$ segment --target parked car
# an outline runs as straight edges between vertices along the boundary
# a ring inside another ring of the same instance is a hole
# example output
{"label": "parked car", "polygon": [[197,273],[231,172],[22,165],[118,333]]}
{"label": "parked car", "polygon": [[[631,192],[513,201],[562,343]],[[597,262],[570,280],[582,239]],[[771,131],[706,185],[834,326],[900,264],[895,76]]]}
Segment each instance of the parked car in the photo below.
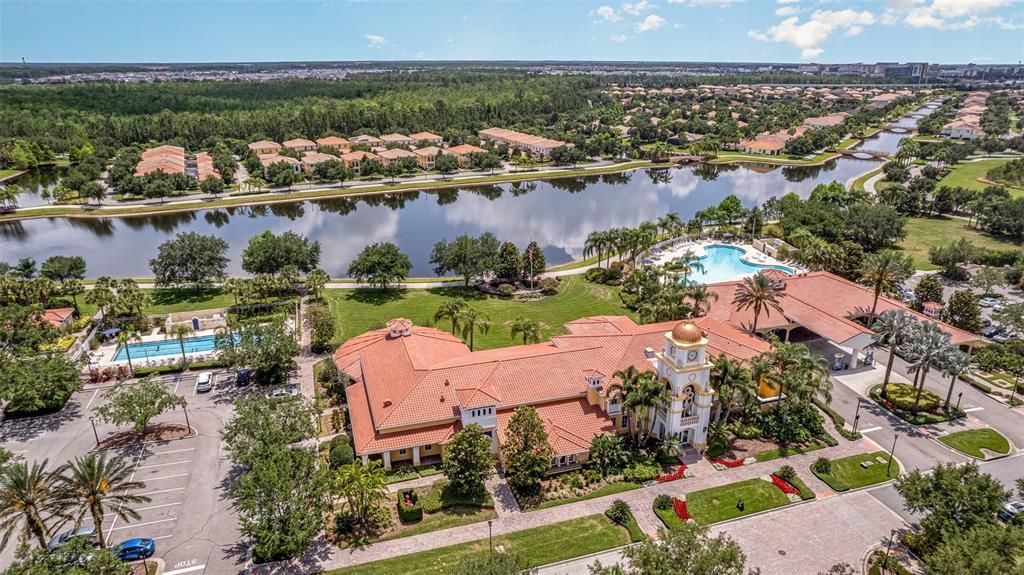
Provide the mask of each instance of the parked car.
{"label": "parked car", "polygon": [[51,550],[56,549],[66,544],[72,540],[78,538],[87,538],[90,543],[96,545],[98,541],[96,530],[94,526],[83,526],[76,529],[66,531],[52,538],[46,547]]}
{"label": "parked car", "polygon": [[289,397],[294,397],[299,395],[299,390],[294,387],[280,387],[267,392],[266,397],[270,399]]}
{"label": "parked car", "polygon": [[213,389],[213,382],[214,374],[211,372],[203,372],[198,375],[195,391],[198,393],[208,392]]}
{"label": "parked car", "polygon": [[995,306],[1000,303],[997,299],[989,297],[985,297],[980,299],[978,303],[982,307],[991,307]]}
{"label": "parked car", "polygon": [[133,538],[125,541],[115,546],[113,550],[122,561],[130,561],[149,558],[155,554],[155,541],[150,538]]}
{"label": "parked car", "polygon": [[985,337],[991,338],[1003,332],[1003,328],[999,326],[995,325],[989,325],[982,330],[982,335]]}
{"label": "parked car", "polygon": [[250,385],[253,381],[253,370],[249,369],[241,369],[236,372],[235,381],[236,385],[240,387],[244,387]]}
{"label": "parked car", "polygon": [[1016,334],[1012,333],[1004,332],[1000,332],[991,338],[994,342],[1002,344],[1016,338]]}
{"label": "parked car", "polygon": [[1005,522],[1009,522],[1019,515],[1024,514],[1024,501],[1011,501],[1003,506],[998,515],[1001,520]]}

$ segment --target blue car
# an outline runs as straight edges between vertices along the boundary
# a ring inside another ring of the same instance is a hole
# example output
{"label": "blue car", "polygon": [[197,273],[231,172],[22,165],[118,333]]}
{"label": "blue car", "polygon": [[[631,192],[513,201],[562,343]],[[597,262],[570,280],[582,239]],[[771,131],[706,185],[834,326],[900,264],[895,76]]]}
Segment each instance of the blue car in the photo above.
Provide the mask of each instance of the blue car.
{"label": "blue car", "polygon": [[129,561],[148,558],[155,554],[155,540],[148,538],[133,538],[120,543],[114,550],[122,561]]}

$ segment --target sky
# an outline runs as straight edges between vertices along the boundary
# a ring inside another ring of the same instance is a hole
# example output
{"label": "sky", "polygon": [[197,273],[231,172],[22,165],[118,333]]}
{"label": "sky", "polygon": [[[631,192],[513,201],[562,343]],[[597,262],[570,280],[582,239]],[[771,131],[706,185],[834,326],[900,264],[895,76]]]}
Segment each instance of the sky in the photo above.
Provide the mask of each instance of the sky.
{"label": "sky", "polygon": [[631,61],[832,62],[923,61],[942,63],[1016,63],[1024,59],[1024,0],[649,0],[589,2],[562,0],[475,1],[297,0],[0,0],[0,61],[57,62],[191,62],[423,60],[616,60]]}

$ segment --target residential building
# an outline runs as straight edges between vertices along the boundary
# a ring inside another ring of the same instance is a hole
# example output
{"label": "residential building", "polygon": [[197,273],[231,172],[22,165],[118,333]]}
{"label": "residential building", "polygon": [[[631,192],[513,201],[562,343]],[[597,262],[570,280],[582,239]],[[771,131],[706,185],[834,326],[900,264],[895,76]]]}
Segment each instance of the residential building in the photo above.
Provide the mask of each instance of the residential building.
{"label": "residential building", "polygon": [[633,366],[640,370],[656,371],[671,389],[671,403],[651,414],[650,429],[656,437],[678,437],[685,445],[704,448],[714,395],[710,377],[711,359],[723,354],[743,363],[771,349],[768,343],[712,318],[639,325],[624,317],[586,317],[566,324],[567,334],[543,343],[472,352],[459,338],[437,328],[416,326],[406,319],[389,320],[386,328],[368,332],[345,342],[334,354],[336,366],[354,380],[347,390],[355,453],[365,461],[379,458],[387,469],[401,460],[417,464],[440,457],[443,445],[462,427],[478,423],[492,440],[492,450],[500,459],[510,417],[518,406],[533,405],[543,422],[554,450],[551,472],[576,468],[586,460],[594,436],[625,432],[631,426],[618,394],[610,391],[617,371]]}
{"label": "residential building", "polygon": [[269,155],[261,155],[259,159],[265,171],[271,165],[283,162],[291,165],[294,171],[298,172],[302,170],[302,162],[292,157],[275,154]]}
{"label": "residential building", "polygon": [[392,133],[381,136],[380,138],[386,146],[387,145],[412,146],[415,142],[415,140],[409,136],[397,133]]}
{"label": "residential building", "polygon": [[418,156],[414,153],[408,150],[401,148],[393,148],[380,151],[377,155],[383,165],[388,165],[403,158],[412,158],[418,161]]}
{"label": "residential building", "polygon": [[440,148],[433,146],[429,146],[415,149],[412,152],[416,157],[418,163],[421,169],[428,170],[434,169],[436,158],[441,152]]}
{"label": "residential building", "polygon": [[202,152],[194,155],[195,175],[196,179],[201,182],[211,177],[215,177],[219,178],[220,174],[214,169],[212,156],[208,153]]}
{"label": "residential building", "polygon": [[313,151],[317,151],[317,144],[313,141],[301,138],[286,140],[282,145],[285,147],[292,149],[301,153]]}
{"label": "residential building", "polygon": [[182,147],[169,145],[162,145],[143,151],[134,172],[135,176],[140,177],[151,173],[158,172],[169,174],[178,174],[193,177],[200,181],[204,180],[210,177],[221,177],[214,168],[212,158],[208,153],[202,152],[189,156]]}
{"label": "residential building", "polygon": [[983,138],[986,136],[986,132],[981,128],[980,124],[960,118],[943,125],[940,131],[941,134],[954,139],[962,139],[969,140]]}
{"label": "residential building", "polygon": [[434,146],[441,146],[444,142],[441,136],[428,132],[419,132],[408,135],[411,140],[418,145],[418,144],[424,142]]}
{"label": "residential building", "polygon": [[266,140],[259,141],[248,144],[248,148],[260,156],[277,154],[278,151],[281,147],[281,145],[275,142]]}
{"label": "residential building", "polygon": [[367,135],[358,135],[349,139],[352,144],[362,144],[372,146],[383,146],[385,142],[381,139],[373,136]]}
{"label": "residential building", "polygon": [[504,144],[512,148],[524,150],[537,157],[544,158],[550,157],[552,150],[564,146],[573,146],[573,144],[532,135],[502,128],[489,128],[478,132],[479,137],[483,140],[491,141],[497,144]]}
{"label": "residential building", "polygon": [[312,171],[319,164],[332,160],[339,161],[339,158],[332,155],[315,151],[304,153],[301,161],[303,169],[307,172]]}
{"label": "residential building", "polygon": [[48,309],[43,311],[43,319],[56,328],[63,328],[72,324],[75,312],[74,308],[58,308],[56,309]]}
{"label": "residential building", "polygon": [[470,155],[478,153],[486,153],[487,151],[479,147],[468,144],[462,144],[447,148],[442,152],[446,154],[451,155],[456,157],[461,167],[465,168],[469,166],[471,162]]}
{"label": "residential building", "polygon": [[330,147],[342,152],[346,152],[351,151],[352,143],[347,139],[335,136],[326,136],[315,141],[319,147]]}
{"label": "residential building", "polygon": [[344,163],[347,168],[353,171],[358,171],[365,160],[373,160],[380,161],[380,158],[375,154],[369,152],[359,151],[354,151],[340,155],[340,160]]}
{"label": "residential building", "polygon": [[833,127],[841,125],[843,121],[847,118],[849,114],[845,112],[837,112],[823,116],[806,118],[803,122],[803,126],[810,128],[814,128]]}

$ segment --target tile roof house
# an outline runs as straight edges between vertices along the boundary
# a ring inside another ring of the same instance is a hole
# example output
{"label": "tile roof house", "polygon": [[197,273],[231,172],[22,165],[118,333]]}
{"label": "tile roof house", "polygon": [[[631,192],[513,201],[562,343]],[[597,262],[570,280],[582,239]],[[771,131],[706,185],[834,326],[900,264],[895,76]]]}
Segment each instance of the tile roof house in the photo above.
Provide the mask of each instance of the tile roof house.
{"label": "tile roof house", "polygon": [[407,135],[396,133],[382,135],[380,138],[385,144],[392,144],[404,146],[412,146],[416,140]]}
{"label": "tile roof house", "polygon": [[346,152],[351,150],[352,143],[347,139],[335,136],[327,136],[316,140],[317,145],[320,147],[331,147],[341,152]]}
{"label": "tile roof house", "polygon": [[428,132],[419,132],[408,135],[415,143],[426,142],[432,145],[439,146],[443,145],[443,139],[441,136]]}
{"label": "tile roof house", "polygon": [[467,424],[479,424],[492,439],[492,448],[499,456],[509,420],[517,406],[528,405],[537,408],[555,452],[553,471],[580,465],[586,458],[594,436],[625,431],[630,425],[615,393],[608,394],[609,386],[616,381],[615,373],[629,366],[658,373],[673,390],[672,409],[652,421],[652,430],[662,437],[673,435],[694,446],[703,448],[710,409],[710,358],[723,354],[745,362],[770,349],[769,344],[709,316],[688,321],[638,325],[628,317],[587,317],[566,324],[567,334],[551,338],[549,342],[472,352],[459,338],[439,329],[416,326],[406,319],[391,320],[384,329],[367,332],[344,343],[334,354],[335,365],[354,381],[347,389],[355,452],[365,460],[380,457],[387,468],[399,460],[419,464],[422,457],[441,454],[439,447]]}
{"label": "tile roof house", "polygon": [[464,168],[470,164],[470,154],[484,153],[488,152],[482,148],[468,144],[461,144],[444,149],[442,153],[455,156],[459,162],[460,166]]}
{"label": "tile roof house", "polygon": [[421,168],[425,170],[430,170],[434,168],[437,156],[441,153],[441,149],[435,146],[426,146],[428,147],[418,148],[413,150],[413,154],[415,154],[418,163]]}
{"label": "tile roof house", "polygon": [[377,155],[380,159],[383,165],[387,165],[402,158],[413,158],[418,160],[418,156],[414,153],[408,150],[401,148],[394,148],[381,151]]}
{"label": "tile roof house", "polygon": [[380,158],[375,154],[363,151],[354,151],[340,155],[340,159],[349,170],[358,170],[364,160],[373,160],[380,161]]}
{"label": "tile roof house", "polygon": [[358,135],[349,139],[352,144],[363,144],[371,146],[379,146],[384,144],[383,140],[379,138],[373,136],[367,135]]}
{"label": "tile roof house", "polygon": [[317,150],[317,144],[313,141],[301,138],[294,138],[286,141],[282,143],[283,146],[300,152],[315,151]]}
{"label": "tile roof house", "polygon": [[500,144],[504,144],[510,147],[522,149],[538,157],[546,158],[550,155],[553,149],[564,146],[572,147],[573,144],[532,135],[502,128],[488,128],[478,132],[479,137],[484,140],[488,140]]}
{"label": "tile roof house", "polygon": [[258,156],[276,154],[281,147],[281,145],[272,141],[262,140],[248,144],[248,148],[254,151]]}
{"label": "tile roof house", "polygon": [[58,308],[56,309],[48,309],[43,311],[43,319],[53,326],[59,328],[71,324],[75,312],[74,308]]}

